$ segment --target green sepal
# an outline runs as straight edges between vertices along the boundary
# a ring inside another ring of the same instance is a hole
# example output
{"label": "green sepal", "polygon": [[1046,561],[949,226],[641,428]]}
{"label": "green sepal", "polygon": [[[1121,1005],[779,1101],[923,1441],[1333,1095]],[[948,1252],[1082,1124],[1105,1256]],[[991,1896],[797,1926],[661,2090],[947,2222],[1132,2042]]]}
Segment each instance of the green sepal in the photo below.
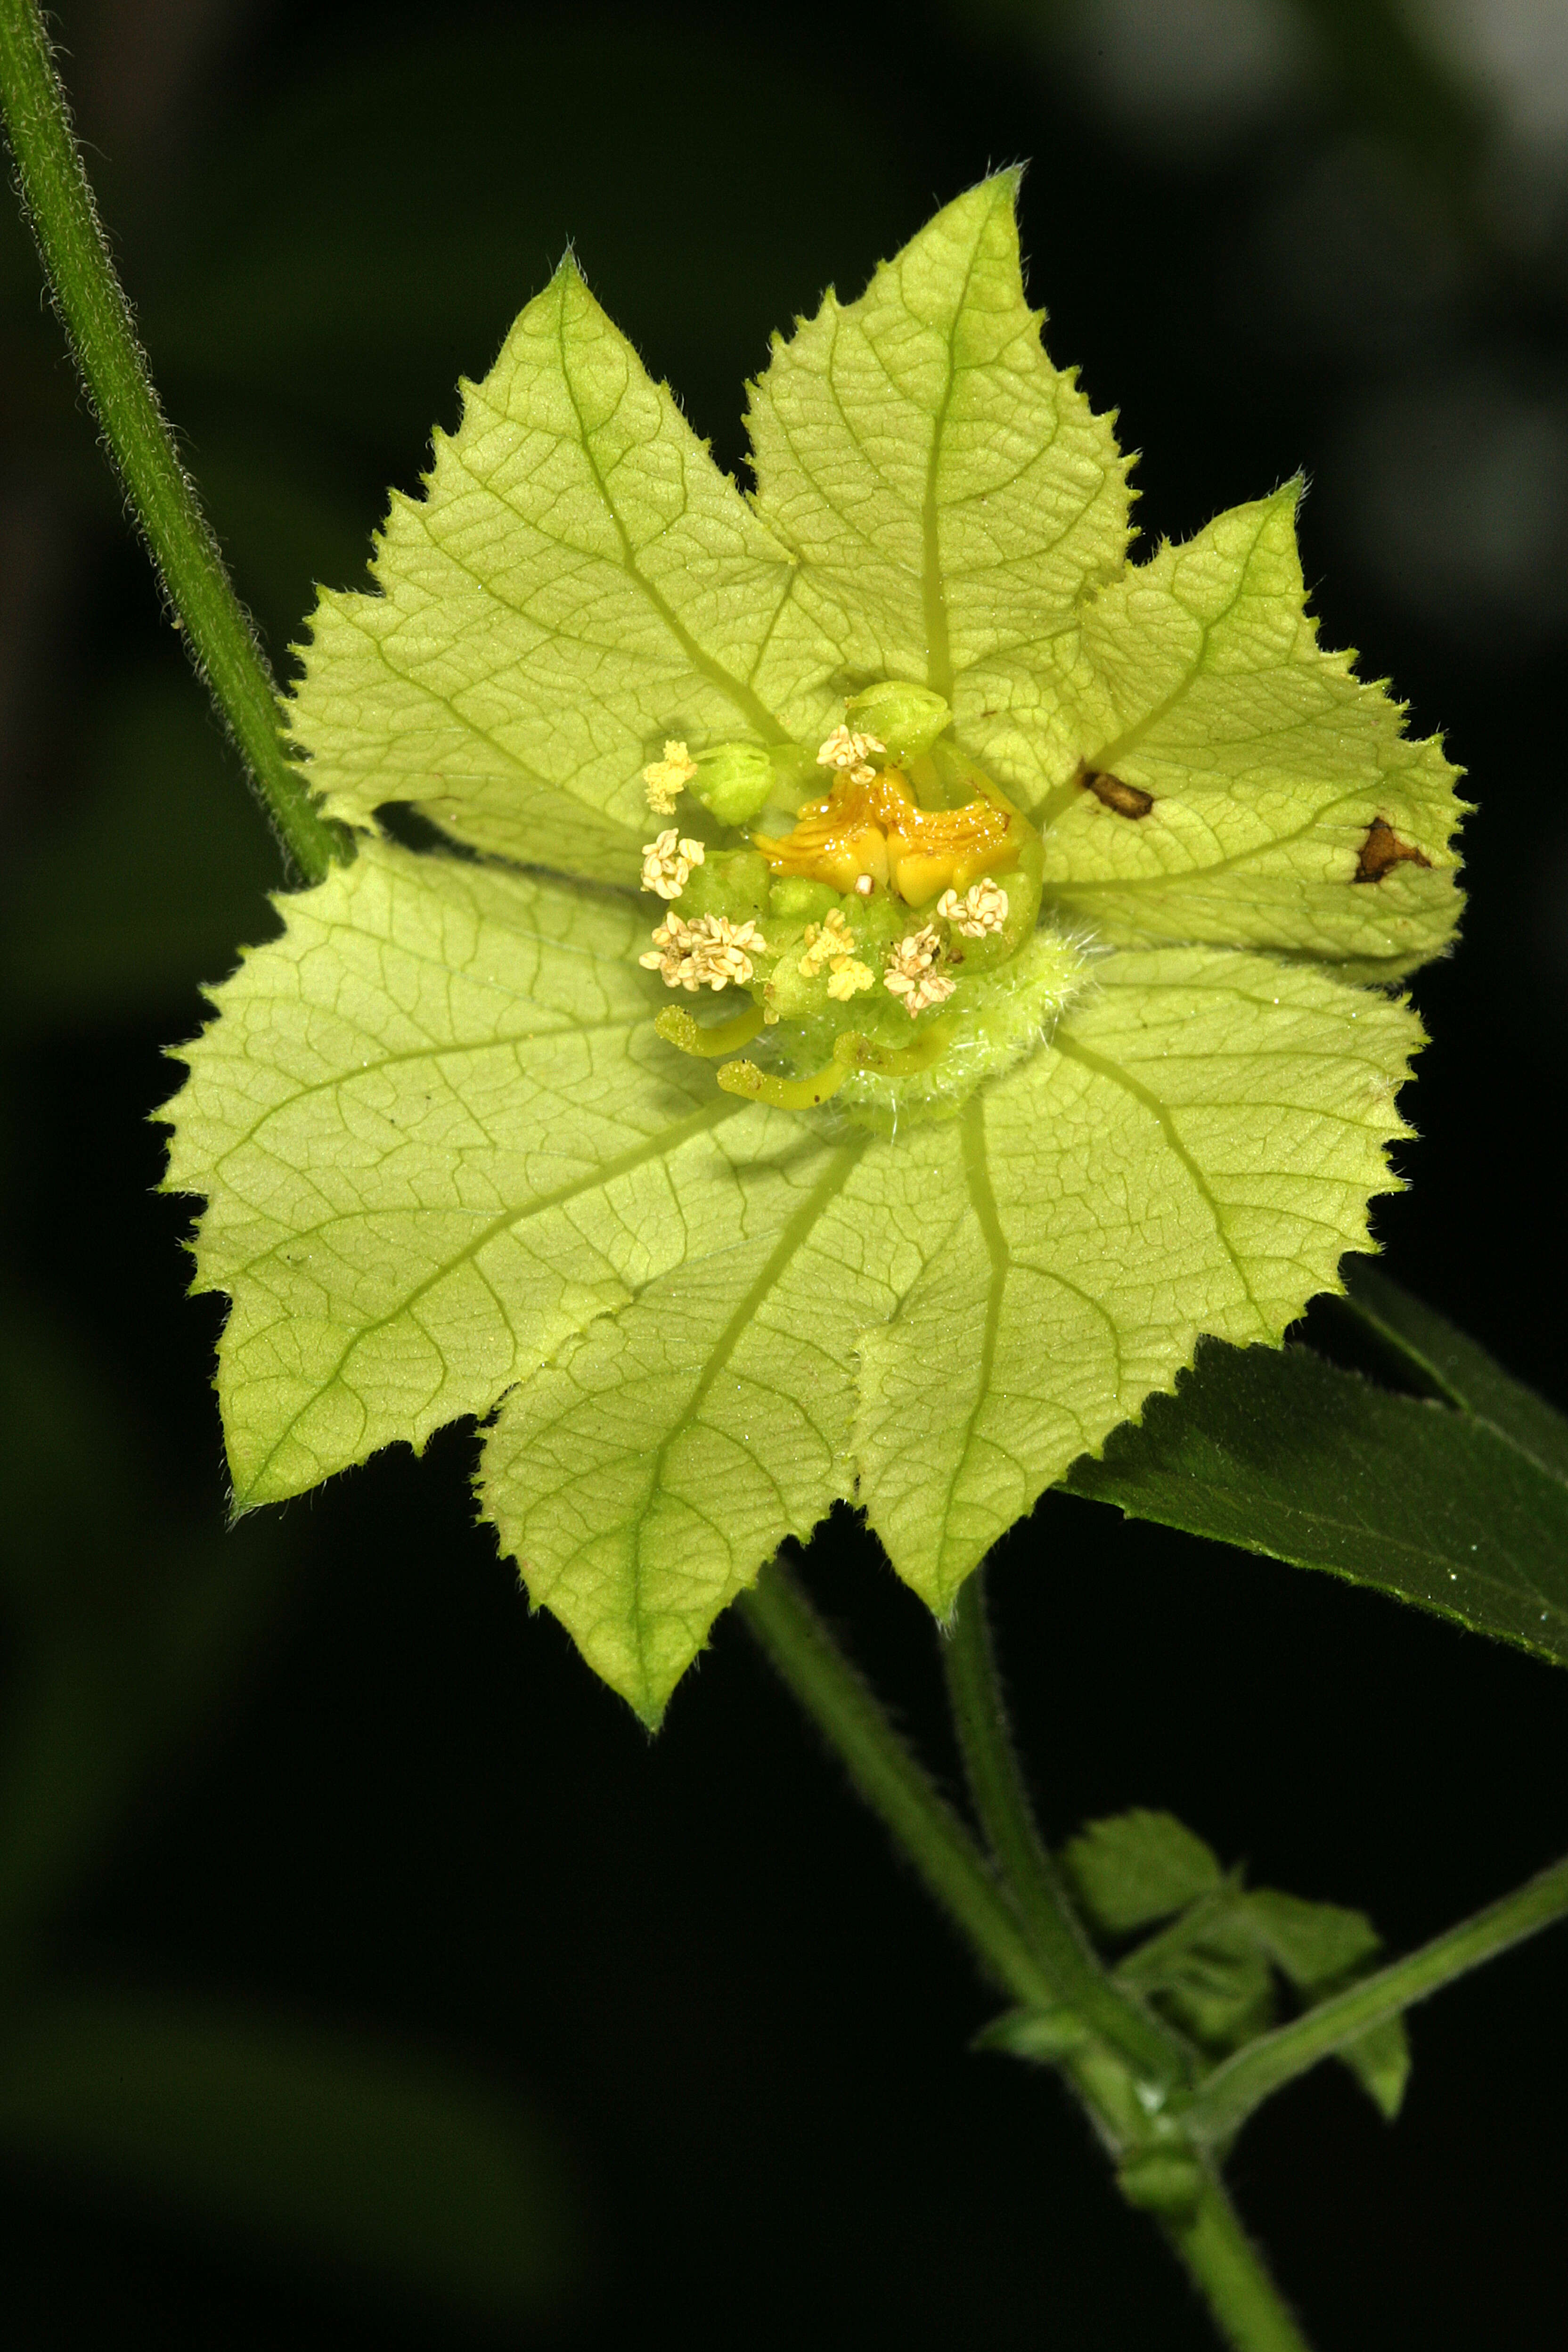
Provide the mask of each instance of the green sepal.
{"label": "green sepal", "polygon": [[1123,2160],[1117,2171],[1117,2184],[1128,2202],[1165,2221],[1178,2222],[1191,2216],[1201,2197],[1206,2178],[1198,2158],[1178,2147],[1157,2147],[1134,2152]]}
{"label": "green sepal", "polygon": [[1088,2028],[1077,2013],[1064,2005],[1047,2009],[1017,2008],[1005,2012],[991,2021],[973,2037],[970,2047],[979,2051],[997,2051],[1028,2062],[1055,2065],[1084,2047],[1090,2037]]}
{"label": "green sepal", "polygon": [[850,698],[846,706],[846,722],[853,730],[866,732],[879,740],[890,761],[903,762],[926,753],[952,723],[952,713],[946,700],[928,688],[902,680],[882,680]]}

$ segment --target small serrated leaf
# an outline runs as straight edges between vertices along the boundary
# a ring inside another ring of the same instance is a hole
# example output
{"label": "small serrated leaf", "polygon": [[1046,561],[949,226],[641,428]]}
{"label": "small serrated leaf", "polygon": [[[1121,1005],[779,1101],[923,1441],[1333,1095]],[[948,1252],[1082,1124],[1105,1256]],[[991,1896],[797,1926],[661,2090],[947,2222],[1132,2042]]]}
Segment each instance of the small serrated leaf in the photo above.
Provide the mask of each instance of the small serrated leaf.
{"label": "small serrated leaf", "polygon": [[1124,1934],[1169,1916],[1224,1886],[1224,1874],[1213,1849],[1172,1814],[1144,1808],[1089,1822],[1063,1848],[1061,1861],[1092,1924],[1108,1935]]}
{"label": "small serrated leaf", "polygon": [[[1210,1847],[1172,1815],[1139,1811],[1089,1824],[1063,1849],[1062,1863],[1091,1922],[1106,1936],[1169,1919],[1171,1923],[1124,1956],[1115,1969],[1119,1981],[1156,2005],[1205,2050],[1216,2056],[1233,2052],[1270,2027],[1277,2013],[1274,1969],[1310,2007],[1367,1971],[1382,1949],[1381,1939],[1364,1913],[1266,1888],[1244,1889],[1239,1871],[1226,1878]],[[1337,2053],[1390,2120],[1398,2113],[1412,2061],[1404,2021],[1397,2018],[1367,2032]]]}
{"label": "small serrated leaf", "polygon": [[1237,1898],[1239,1910],[1270,1958],[1300,1990],[1310,1994],[1359,1972],[1375,1958],[1383,1943],[1365,1914],[1330,1904],[1308,1901],[1276,1890],[1258,1887]]}
{"label": "small serrated leaf", "polygon": [[1268,1957],[1244,1918],[1227,1903],[1205,1915],[1191,1935],[1171,1934],[1163,1965],[1156,1970],[1143,1965],[1137,1972],[1140,1988],[1157,1995],[1160,2006],[1205,2050],[1226,2053],[1268,2029],[1274,2021],[1278,2005]]}

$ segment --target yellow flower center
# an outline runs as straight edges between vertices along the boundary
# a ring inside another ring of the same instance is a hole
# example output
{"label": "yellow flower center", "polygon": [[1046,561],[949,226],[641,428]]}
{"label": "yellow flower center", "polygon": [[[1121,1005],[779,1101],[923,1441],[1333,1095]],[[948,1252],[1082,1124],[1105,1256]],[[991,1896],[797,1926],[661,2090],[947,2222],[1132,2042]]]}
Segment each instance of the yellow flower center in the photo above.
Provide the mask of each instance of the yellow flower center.
{"label": "yellow flower center", "polygon": [[1015,864],[1027,827],[1003,802],[979,798],[955,810],[921,810],[900,772],[889,770],[863,781],[852,772],[840,775],[825,800],[806,806],[793,831],[780,839],[752,836],[773,872],[826,883],[843,894],[881,884],[912,905],[921,905],[947,887],[964,891],[981,877],[1005,871]]}

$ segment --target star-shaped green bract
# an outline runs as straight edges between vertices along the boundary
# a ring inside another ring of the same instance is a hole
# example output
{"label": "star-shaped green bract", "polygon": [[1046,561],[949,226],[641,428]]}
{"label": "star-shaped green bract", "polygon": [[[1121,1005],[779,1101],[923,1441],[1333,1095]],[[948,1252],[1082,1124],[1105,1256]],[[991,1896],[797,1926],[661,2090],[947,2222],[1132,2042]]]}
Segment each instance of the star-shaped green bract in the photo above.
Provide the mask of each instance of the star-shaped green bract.
{"label": "star-shaped green bract", "polygon": [[[805,1537],[838,1497],[862,1506],[899,1573],[942,1615],[987,1549],[1063,1471],[1190,1363],[1198,1334],[1272,1342],[1367,1235],[1417,1021],[1382,989],[1447,943],[1456,920],[1453,773],[1436,743],[1407,740],[1397,705],[1315,644],[1295,548],[1293,485],[1130,568],[1127,475],[1109,423],[1047,358],[1021,283],[1010,173],[947,206],[850,306],[834,298],[774,351],[751,401],[756,496],[725,478],[567,262],[522,315],[416,500],[396,499],[375,554],[376,593],[324,593],[293,712],[314,785],[361,836],[355,862],[279,905],[285,928],[223,984],[174,1109],[170,1186],[203,1194],[196,1284],[232,1296],[218,1380],[237,1506],[273,1500],[468,1413],[486,1422],[478,1488],[501,1542],[595,1668],[651,1723],[720,1612],[789,1535]],[[729,1096],[653,1031],[664,990],[637,961],[658,908],[637,889],[649,821],[639,773],[666,740],[821,740],[858,688],[885,676],[926,681],[952,705],[954,739],[1045,831],[1047,919],[1087,947],[1087,982],[1039,1047],[942,1118],[883,1134]],[[413,803],[471,855],[412,853],[375,826],[386,803]]]}

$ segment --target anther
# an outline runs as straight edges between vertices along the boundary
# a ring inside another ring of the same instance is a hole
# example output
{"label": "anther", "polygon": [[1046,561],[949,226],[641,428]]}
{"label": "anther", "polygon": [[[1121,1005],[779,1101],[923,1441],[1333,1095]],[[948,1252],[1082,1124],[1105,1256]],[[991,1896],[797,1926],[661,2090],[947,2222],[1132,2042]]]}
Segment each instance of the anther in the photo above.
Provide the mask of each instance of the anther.
{"label": "anther", "polygon": [[942,1003],[952,994],[955,983],[931,969],[941,950],[940,935],[928,924],[918,932],[908,935],[889,950],[884,961],[883,987],[901,1000],[911,1019],[934,1003]]}
{"label": "anther", "polygon": [[654,814],[668,815],[673,812],[679,791],[698,773],[697,763],[691,759],[685,740],[666,739],[663,760],[648,764],[642,772],[648,805]]}
{"label": "anther", "polygon": [[659,834],[653,844],[643,845],[642,887],[668,900],[680,896],[691,869],[704,864],[705,849],[700,840],[679,837],[673,827]]}
{"label": "anther", "polygon": [[961,896],[950,887],[938,900],[936,912],[967,937],[979,938],[1000,930],[1005,922],[1009,908],[1007,893],[987,875]]}
{"label": "anther", "polygon": [[766,953],[767,944],[751,919],[737,925],[722,915],[706,914],[690,924],[673,913],[653,931],[653,951],[639,956],[642,967],[659,971],[667,986],[694,992],[704,983],[717,993],[731,982],[743,985],[752,980],[754,969],[749,950]]}
{"label": "anther", "polygon": [[817,764],[847,772],[850,782],[868,785],[875,781],[876,772],[869,764],[868,755],[873,751],[882,752],[887,748],[880,740],[869,733],[853,731],[841,722],[821,745],[816,755]]}
{"label": "anther", "polygon": [[830,999],[839,1002],[848,1002],[856,993],[873,988],[875,984],[875,973],[867,965],[855,958],[836,960],[827,982],[826,992]]}
{"label": "anther", "polygon": [[817,978],[825,965],[828,967],[827,995],[836,1002],[847,1002],[857,993],[875,986],[875,974],[854,956],[854,938],[840,908],[830,909],[823,926],[808,925],[805,937],[805,950],[797,967],[803,978]]}
{"label": "anther", "polygon": [[854,948],[853,938],[842,911],[834,908],[827,914],[824,925],[808,925],[805,936],[805,950],[799,961],[798,969],[803,978],[817,977],[826,963],[852,956]]}

